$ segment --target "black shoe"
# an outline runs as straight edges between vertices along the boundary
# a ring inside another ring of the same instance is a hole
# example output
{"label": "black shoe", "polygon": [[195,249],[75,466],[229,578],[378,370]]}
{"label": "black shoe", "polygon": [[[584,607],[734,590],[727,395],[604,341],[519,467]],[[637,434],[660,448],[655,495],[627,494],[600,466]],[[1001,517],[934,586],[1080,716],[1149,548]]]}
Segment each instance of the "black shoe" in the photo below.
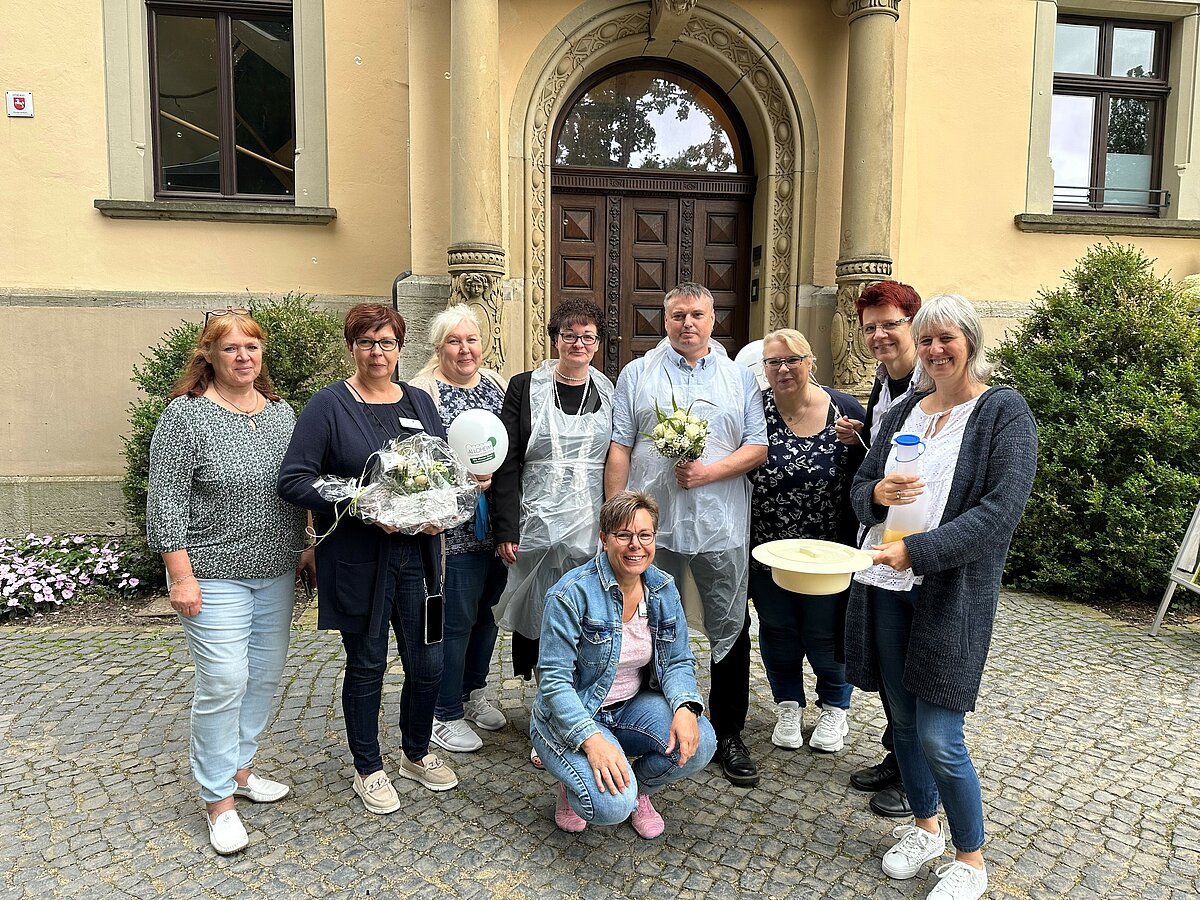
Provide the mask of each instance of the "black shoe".
{"label": "black shoe", "polygon": [[851,774],[849,780],[852,787],[861,791],[875,793],[900,783],[901,779],[900,773],[895,755],[889,752],[880,764],[858,770]]}
{"label": "black shoe", "polygon": [[901,818],[911,816],[912,812],[904,788],[902,784],[896,784],[877,793],[870,799],[869,808],[877,815],[890,818]]}
{"label": "black shoe", "polygon": [[756,785],[759,780],[758,770],[739,734],[719,738],[716,756],[724,775],[732,784],[747,787]]}

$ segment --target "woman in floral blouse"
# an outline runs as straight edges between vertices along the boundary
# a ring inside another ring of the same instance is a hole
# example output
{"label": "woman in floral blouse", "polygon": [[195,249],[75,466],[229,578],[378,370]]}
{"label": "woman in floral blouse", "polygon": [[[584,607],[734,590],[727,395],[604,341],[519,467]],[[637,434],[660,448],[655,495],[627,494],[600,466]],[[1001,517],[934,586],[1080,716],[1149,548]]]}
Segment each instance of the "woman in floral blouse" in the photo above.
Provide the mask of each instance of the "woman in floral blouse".
{"label": "woman in floral blouse", "polygon": [[[865,414],[857,399],[814,383],[816,365],[811,346],[800,332],[783,328],[764,337],[764,371],[770,387],[763,394],[769,446],[767,462],[749,474],[753,488],[751,533],[752,545],[788,538],[812,538],[853,544],[856,524],[849,508],[848,489],[865,451],[854,434],[847,434],[848,444],[837,437],[834,424],[842,415],[861,420]],[[811,749],[829,753],[841,750],[848,730],[847,717],[852,688],[846,681],[842,650],[847,592],[817,597],[798,595],[775,585],[769,568],[752,560],[748,587],[760,619],[760,650],[777,709],[777,723],[771,739],[776,746],[793,749],[803,746],[802,711],[806,703],[803,680],[803,661],[806,656],[817,678],[818,719],[809,741]]]}

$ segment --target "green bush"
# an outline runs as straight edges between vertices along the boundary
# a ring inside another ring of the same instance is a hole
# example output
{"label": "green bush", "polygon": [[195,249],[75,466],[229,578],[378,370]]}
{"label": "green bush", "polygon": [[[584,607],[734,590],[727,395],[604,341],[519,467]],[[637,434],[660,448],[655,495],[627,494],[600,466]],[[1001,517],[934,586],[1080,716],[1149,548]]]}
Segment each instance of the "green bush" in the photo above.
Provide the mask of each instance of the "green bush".
{"label": "green bush", "polygon": [[[311,299],[302,294],[289,294],[282,299],[250,304],[255,318],[267,332],[264,361],[279,394],[299,413],[312,394],[327,384],[351,372],[344,350],[341,319],[314,308]],[[126,470],[122,487],[128,516],[144,532],[150,441],[159,418],[168,401],[168,394],[187,362],[201,325],[188,321],[169,331],[142,358],[144,363],[134,367],[132,378],[145,395],[134,401],[129,408],[130,431],[123,439]],[[152,578],[162,582],[161,564],[153,560],[148,567],[135,566],[134,574],[144,580]]]}
{"label": "green bush", "polygon": [[1013,542],[1008,562],[1009,577],[1016,585],[1079,600],[1154,599],[1161,595],[1170,565],[1200,493],[1200,325],[1191,314],[1191,304],[1179,286],[1154,274],[1152,261],[1134,247],[1110,244],[1093,246],[1055,291],[1042,291],[1024,324],[992,353],[999,366],[996,382],[1009,384],[1024,394],[1038,423],[1040,444],[1038,471],[1029,504]]}

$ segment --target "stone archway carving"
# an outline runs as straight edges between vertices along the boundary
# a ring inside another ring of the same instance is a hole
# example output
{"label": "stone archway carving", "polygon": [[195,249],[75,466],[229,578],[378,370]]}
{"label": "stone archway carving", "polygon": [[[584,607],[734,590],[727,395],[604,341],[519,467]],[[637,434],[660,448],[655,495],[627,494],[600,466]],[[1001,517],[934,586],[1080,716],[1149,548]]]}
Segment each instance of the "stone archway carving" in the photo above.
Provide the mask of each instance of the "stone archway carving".
{"label": "stone archway carving", "polygon": [[648,41],[651,13],[649,2],[626,3],[615,8],[603,0],[592,0],[574,11],[538,46],[518,87],[513,114],[513,138],[524,166],[525,207],[522,228],[516,232],[514,244],[525,248],[524,286],[526,366],[534,366],[548,356],[550,348],[546,330],[549,308],[547,261],[550,240],[547,225],[554,120],[574,86],[594,70],[624,57],[666,56],[695,62],[706,60],[736,77],[730,96],[750,128],[760,184],[755,205],[766,204],[764,227],[755,231],[763,246],[761,269],[766,301],[758,314],[763,330],[794,325],[799,284],[811,282],[817,152],[815,113],[797,68],[760,24],[738,9],[722,3],[719,11],[697,2],[679,37],[670,43]]}

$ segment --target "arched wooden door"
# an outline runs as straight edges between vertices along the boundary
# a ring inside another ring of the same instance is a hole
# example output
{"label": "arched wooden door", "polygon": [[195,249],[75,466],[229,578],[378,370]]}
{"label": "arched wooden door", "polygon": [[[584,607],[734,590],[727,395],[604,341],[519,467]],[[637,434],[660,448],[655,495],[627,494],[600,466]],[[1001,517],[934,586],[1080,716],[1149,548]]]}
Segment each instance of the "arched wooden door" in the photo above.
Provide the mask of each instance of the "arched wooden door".
{"label": "arched wooden door", "polygon": [[574,295],[592,300],[604,311],[607,341],[595,364],[615,379],[621,367],[654,347],[665,335],[662,306],[664,294],[681,281],[699,281],[713,293],[716,310],[715,336],[733,356],[749,336],[751,215],[755,182],[744,127],[726,98],[701,75],[676,66],[644,68],[641,60],[604,70],[577,90],[556,130],[556,164],[552,170],[551,303]]}

